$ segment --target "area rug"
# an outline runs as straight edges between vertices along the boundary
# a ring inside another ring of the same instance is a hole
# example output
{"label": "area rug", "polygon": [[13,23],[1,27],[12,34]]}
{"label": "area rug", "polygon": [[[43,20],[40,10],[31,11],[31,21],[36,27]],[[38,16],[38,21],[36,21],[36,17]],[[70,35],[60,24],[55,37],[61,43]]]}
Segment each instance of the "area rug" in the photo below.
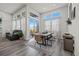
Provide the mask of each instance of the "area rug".
{"label": "area rug", "polygon": [[35,40],[33,39],[31,39],[26,45],[31,47],[37,50],[42,54],[46,56],[51,56],[54,52],[55,54],[55,47],[56,43],[55,42],[57,41],[53,41],[52,46],[44,46],[42,45],[40,49],[40,45],[35,43]]}

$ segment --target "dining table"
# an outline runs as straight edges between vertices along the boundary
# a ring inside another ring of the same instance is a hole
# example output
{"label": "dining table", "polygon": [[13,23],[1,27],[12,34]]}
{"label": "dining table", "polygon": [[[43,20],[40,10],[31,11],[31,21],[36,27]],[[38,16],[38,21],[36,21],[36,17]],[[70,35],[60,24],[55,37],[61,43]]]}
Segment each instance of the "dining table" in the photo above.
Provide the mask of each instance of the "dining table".
{"label": "dining table", "polygon": [[33,33],[36,35],[41,35],[44,40],[43,43],[45,46],[47,45],[47,41],[51,38],[53,33],[47,32],[49,33]]}

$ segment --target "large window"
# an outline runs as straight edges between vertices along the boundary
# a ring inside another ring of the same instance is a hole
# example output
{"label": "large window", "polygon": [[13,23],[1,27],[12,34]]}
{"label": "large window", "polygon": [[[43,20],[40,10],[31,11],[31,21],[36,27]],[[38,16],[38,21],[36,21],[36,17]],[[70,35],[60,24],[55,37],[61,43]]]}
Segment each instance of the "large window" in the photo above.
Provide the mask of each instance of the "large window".
{"label": "large window", "polygon": [[52,27],[52,32],[58,32],[59,30],[59,18],[52,20],[52,26],[51,29]]}
{"label": "large window", "polygon": [[12,22],[12,30],[15,30],[16,28],[16,21],[14,19]]}
{"label": "large window", "polygon": [[21,19],[21,29],[24,33],[26,29],[25,30],[26,27],[25,26],[26,22],[24,17],[22,18]]}
{"label": "large window", "polygon": [[48,21],[45,21],[45,31],[50,31],[51,27],[50,29],[51,24],[49,19]]}
{"label": "large window", "polygon": [[43,18],[45,21],[48,20],[52,20],[56,18],[60,17],[60,13],[58,12],[52,12],[48,14],[43,17]]}
{"label": "large window", "polygon": [[47,31],[58,32],[59,30],[59,23],[60,13],[58,12],[52,12],[48,14],[43,17],[43,18],[45,22],[45,30]]}
{"label": "large window", "polygon": [[11,28],[14,30],[21,30],[21,19],[15,19],[17,20],[13,20],[12,23],[13,27]]}
{"label": "large window", "polygon": [[30,32],[38,32],[39,30],[39,23],[37,18],[31,17],[29,19],[29,26]]}
{"label": "large window", "polygon": [[21,30],[21,20],[19,19],[17,20],[16,21],[16,29]]}

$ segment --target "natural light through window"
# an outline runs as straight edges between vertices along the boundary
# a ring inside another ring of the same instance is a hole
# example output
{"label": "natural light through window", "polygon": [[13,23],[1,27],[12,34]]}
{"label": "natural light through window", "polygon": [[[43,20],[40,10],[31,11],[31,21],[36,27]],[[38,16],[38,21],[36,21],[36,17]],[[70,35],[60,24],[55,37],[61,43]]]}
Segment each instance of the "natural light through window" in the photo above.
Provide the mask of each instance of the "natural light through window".
{"label": "natural light through window", "polygon": [[45,22],[45,31],[47,31],[58,32],[59,30],[59,22],[60,16],[60,12],[51,12],[51,13],[44,16],[43,18]]}
{"label": "natural light through window", "polygon": [[51,12],[51,13],[43,17],[44,20],[50,20],[55,18],[60,17],[60,13],[58,12]]}

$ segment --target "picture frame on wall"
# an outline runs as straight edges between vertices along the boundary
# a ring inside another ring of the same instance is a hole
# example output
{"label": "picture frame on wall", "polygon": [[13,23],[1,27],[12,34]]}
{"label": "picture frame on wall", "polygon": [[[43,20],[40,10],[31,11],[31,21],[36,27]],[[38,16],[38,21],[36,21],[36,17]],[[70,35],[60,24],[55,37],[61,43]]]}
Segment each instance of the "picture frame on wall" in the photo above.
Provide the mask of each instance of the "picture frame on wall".
{"label": "picture frame on wall", "polygon": [[75,6],[72,10],[71,16],[72,20],[76,17],[76,8]]}
{"label": "picture frame on wall", "polygon": [[73,20],[76,16],[76,7],[74,7],[73,10]]}
{"label": "picture frame on wall", "polygon": [[71,5],[73,4],[71,2],[69,5],[69,18],[70,20],[74,20],[74,19],[76,16],[76,7]]}

